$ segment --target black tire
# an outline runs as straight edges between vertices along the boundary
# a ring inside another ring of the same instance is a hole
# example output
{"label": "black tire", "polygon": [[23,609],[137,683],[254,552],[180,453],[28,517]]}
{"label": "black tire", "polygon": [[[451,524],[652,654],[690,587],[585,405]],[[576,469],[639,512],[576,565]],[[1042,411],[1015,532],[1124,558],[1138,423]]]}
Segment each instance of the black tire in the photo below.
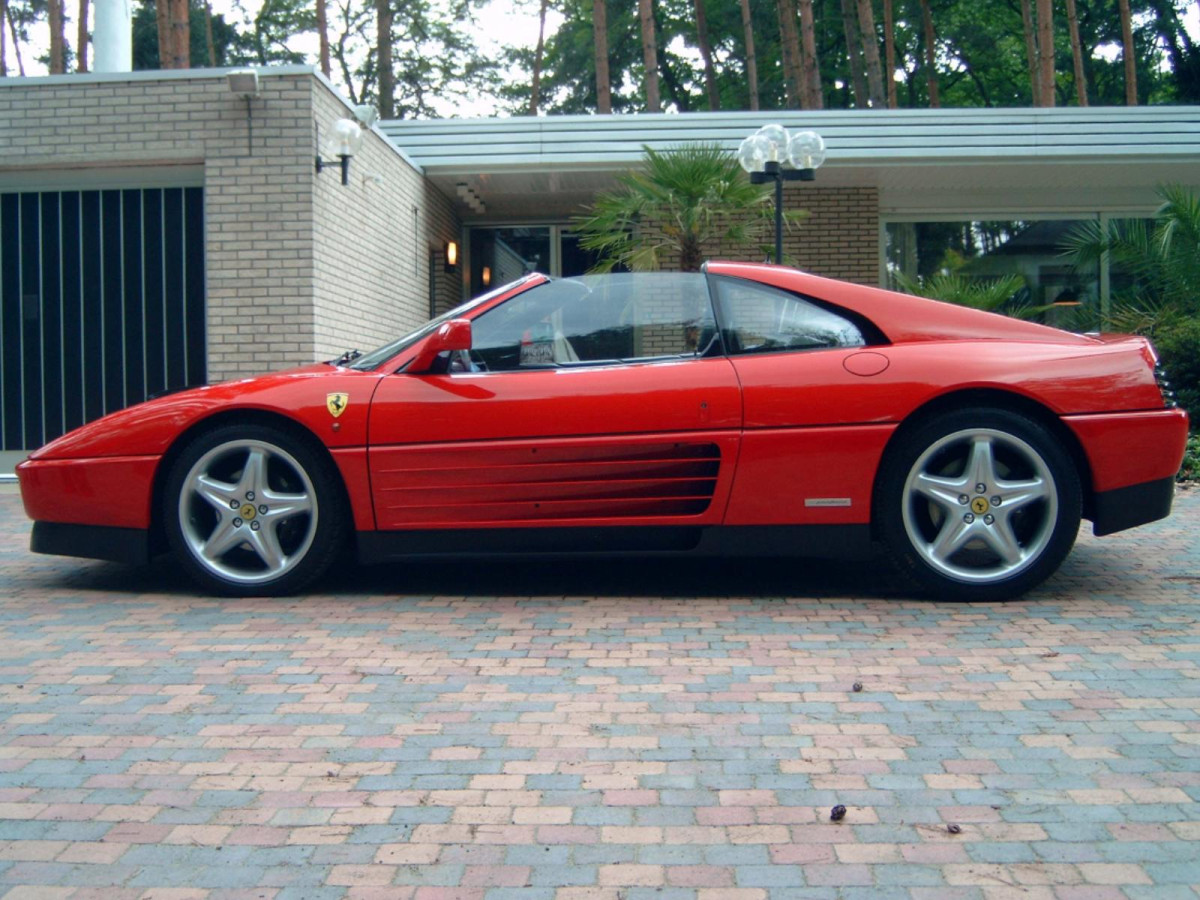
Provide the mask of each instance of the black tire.
{"label": "black tire", "polygon": [[1023,414],[1000,408],[953,410],[900,432],[884,458],[876,485],[873,515],[881,538],[899,571],[935,599],[966,601],[999,601],[1025,594],[1055,572],[1074,544],[1081,518],[1080,476],[1069,453],[1046,427]]}
{"label": "black tire", "polygon": [[341,479],[330,460],[301,433],[284,427],[230,423],[194,435],[172,464],[164,485],[161,514],[171,550],[189,575],[210,593],[230,596],[281,595],[299,592],[327,570],[346,543],[349,522]]}

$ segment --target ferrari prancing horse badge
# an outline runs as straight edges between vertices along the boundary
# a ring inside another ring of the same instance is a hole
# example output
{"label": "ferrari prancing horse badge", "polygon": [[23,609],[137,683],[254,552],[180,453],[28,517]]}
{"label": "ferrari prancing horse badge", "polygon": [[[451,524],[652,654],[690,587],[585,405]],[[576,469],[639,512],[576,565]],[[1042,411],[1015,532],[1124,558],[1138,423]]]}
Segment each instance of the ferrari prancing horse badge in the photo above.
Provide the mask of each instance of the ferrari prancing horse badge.
{"label": "ferrari prancing horse badge", "polygon": [[327,408],[331,415],[335,418],[339,417],[345,410],[348,405],[349,399],[348,394],[344,393],[331,393],[327,395],[326,402]]}

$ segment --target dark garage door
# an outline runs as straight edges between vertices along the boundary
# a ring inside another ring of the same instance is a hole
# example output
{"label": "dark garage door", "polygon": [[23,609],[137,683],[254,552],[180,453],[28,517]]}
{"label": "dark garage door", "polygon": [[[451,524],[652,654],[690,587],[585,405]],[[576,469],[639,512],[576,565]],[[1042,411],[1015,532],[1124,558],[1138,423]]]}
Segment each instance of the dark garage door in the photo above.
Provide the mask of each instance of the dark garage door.
{"label": "dark garage door", "polygon": [[196,187],[78,191],[0,193],[0,450],[30,450],[83,423],[168,389],[203,383],[205,376],[203,190]]}

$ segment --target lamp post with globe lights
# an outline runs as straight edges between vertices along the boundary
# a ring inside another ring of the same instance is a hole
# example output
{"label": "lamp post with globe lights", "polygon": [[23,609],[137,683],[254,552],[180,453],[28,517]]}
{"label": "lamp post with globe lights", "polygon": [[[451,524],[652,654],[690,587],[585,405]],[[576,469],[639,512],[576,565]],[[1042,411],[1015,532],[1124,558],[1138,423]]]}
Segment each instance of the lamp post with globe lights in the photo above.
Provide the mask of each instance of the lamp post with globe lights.
{"label": "lamp post with globe lights", "polygon": [[808,130],[789,135],[787,129],[777,124],[767,124],[741,142],[737,155],[739,163],[750,175],[751,183],[758,184],[775,181],[775,264],[782,264],[783,187],[784,181],[811,181],[815,179],[815,170],[824,163],[826,155],[824,140],[816,132]]}

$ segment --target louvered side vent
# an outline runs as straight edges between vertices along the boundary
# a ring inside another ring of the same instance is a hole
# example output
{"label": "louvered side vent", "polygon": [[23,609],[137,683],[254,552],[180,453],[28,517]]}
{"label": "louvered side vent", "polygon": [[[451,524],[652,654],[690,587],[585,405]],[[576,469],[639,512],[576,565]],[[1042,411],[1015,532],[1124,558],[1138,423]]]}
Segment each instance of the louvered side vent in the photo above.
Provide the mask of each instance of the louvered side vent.
{"label": "louvered side vent", "polygon": [[554,445],[483,451],[473,448],[442,450],[402,450],[388,458],[388,464],[374,473],[380,500],[378,512],[382,528],[538,520],[581,520],[695,516],[706,511],[712,500],[720,465],[720,447],[710,443],[666,442],[620,446]]}

